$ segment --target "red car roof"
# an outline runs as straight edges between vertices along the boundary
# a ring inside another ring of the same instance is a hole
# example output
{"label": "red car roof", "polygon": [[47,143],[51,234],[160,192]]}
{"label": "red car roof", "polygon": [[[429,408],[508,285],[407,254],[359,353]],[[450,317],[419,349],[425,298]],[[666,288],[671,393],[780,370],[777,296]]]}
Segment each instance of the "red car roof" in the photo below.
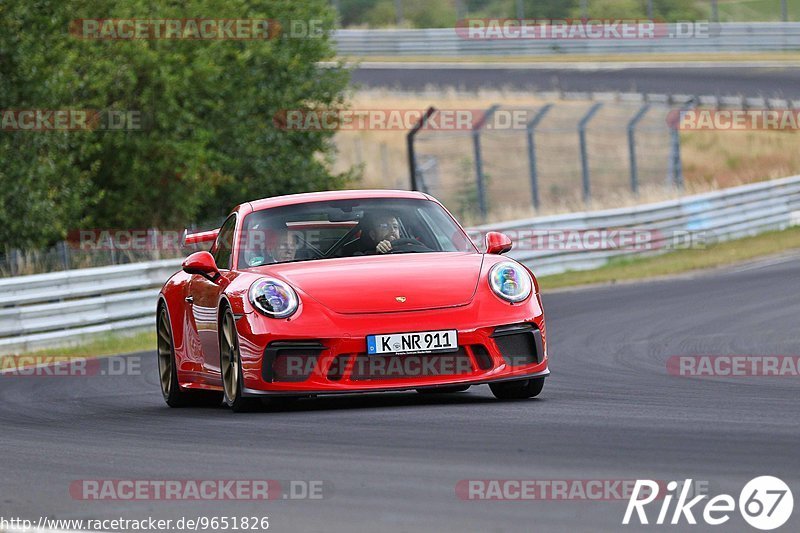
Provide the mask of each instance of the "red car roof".
{"label": "red car roof", "polygon": [[378,189],[376,190],[349,190],[318,192],[296,194],[272,197],[253,201],[249,203],[253,211],[257,211],[263,209],[288,205],[320,201],[374,198],[396,198],[429,199],[429,197],[423,193],[416,191],[392,190]]}

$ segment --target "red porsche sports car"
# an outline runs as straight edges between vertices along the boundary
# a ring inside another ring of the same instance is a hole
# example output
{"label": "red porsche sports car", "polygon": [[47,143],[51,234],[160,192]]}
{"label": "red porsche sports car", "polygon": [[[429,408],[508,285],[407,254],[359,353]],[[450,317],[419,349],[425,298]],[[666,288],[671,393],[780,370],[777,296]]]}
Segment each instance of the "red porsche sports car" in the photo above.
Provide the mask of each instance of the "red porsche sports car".
{"label": "red porsche sports car", "polygon": [[162,392],[167,404],[174,407],[222,400],[235,411],[245,410],[263,398],[415,389],[422,393],[459,392],[477,384],[488,384],[498,399],[520,399],[538,396],[549,373],[543,310],[535,277],[524,265],[501,256],[513,246],[507,235],[491,232],[485,236],[486,253],[480,253],[463,229],[436,199],[419,192],[381,190],[310,193],[269,198],[239,205],[218,230],[185,235],[185,243],[212,243],[209,251],[194,252],[161,289],[157,307],[158,359]]}

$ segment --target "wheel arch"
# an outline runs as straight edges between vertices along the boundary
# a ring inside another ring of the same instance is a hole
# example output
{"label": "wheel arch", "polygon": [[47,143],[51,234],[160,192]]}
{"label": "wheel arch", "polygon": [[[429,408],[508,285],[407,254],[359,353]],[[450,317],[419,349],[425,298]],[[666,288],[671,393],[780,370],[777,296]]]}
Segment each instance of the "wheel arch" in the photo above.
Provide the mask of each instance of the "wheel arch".
{"label": "wheel arch", "polygon": [[169,325],[175,359],[178,371],[179,380],[180,382],[180,362],[184,359],[186,349],[184,335],[184,331],[182,326],[185,310],[181,309],[180,305],[184,296],[181,292],[180,286],[168,283],[159,294],[157,299],[156,310],[157,318],[159,310],[162,306],[165,308]]}
{"label": "wheel arch", "polygon": [[230,309],[233,313],[233,306],[228,295],[223,292],[220,296],[220,299],[217,306],[217,320],[218,326],[221,325],[223,315],[225,308]]}

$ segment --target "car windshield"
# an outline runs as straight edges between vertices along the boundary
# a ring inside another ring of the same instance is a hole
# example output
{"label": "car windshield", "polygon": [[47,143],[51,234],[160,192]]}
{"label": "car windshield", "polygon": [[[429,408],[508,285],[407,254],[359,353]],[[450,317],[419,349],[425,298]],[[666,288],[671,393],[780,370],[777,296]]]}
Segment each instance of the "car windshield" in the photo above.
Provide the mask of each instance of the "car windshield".
{"label": "car windshield", "polygon": [[370,199],[340,200],[299,204],[255,211],[245,217],[242,229],[238,264],[240,269],[270,264],[356,256],[409,253],[458,252],[476,252],[476,249],[464,232],[438,203],[429,200],[382,198]]}

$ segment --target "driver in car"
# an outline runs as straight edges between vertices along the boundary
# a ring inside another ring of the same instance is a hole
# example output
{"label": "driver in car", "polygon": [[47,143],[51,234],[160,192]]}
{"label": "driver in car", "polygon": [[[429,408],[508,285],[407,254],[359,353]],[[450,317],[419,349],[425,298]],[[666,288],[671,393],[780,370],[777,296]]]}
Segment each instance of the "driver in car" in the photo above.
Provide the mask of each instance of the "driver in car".
{"label": "driver in car", "polygon": [[400,225],[398,219],[388,214],[387,216],[377,217],[369,231],[369,235],[373,242],[377,243],[374,251],[383,255],[392,251],[392,242],[400,239]]}

